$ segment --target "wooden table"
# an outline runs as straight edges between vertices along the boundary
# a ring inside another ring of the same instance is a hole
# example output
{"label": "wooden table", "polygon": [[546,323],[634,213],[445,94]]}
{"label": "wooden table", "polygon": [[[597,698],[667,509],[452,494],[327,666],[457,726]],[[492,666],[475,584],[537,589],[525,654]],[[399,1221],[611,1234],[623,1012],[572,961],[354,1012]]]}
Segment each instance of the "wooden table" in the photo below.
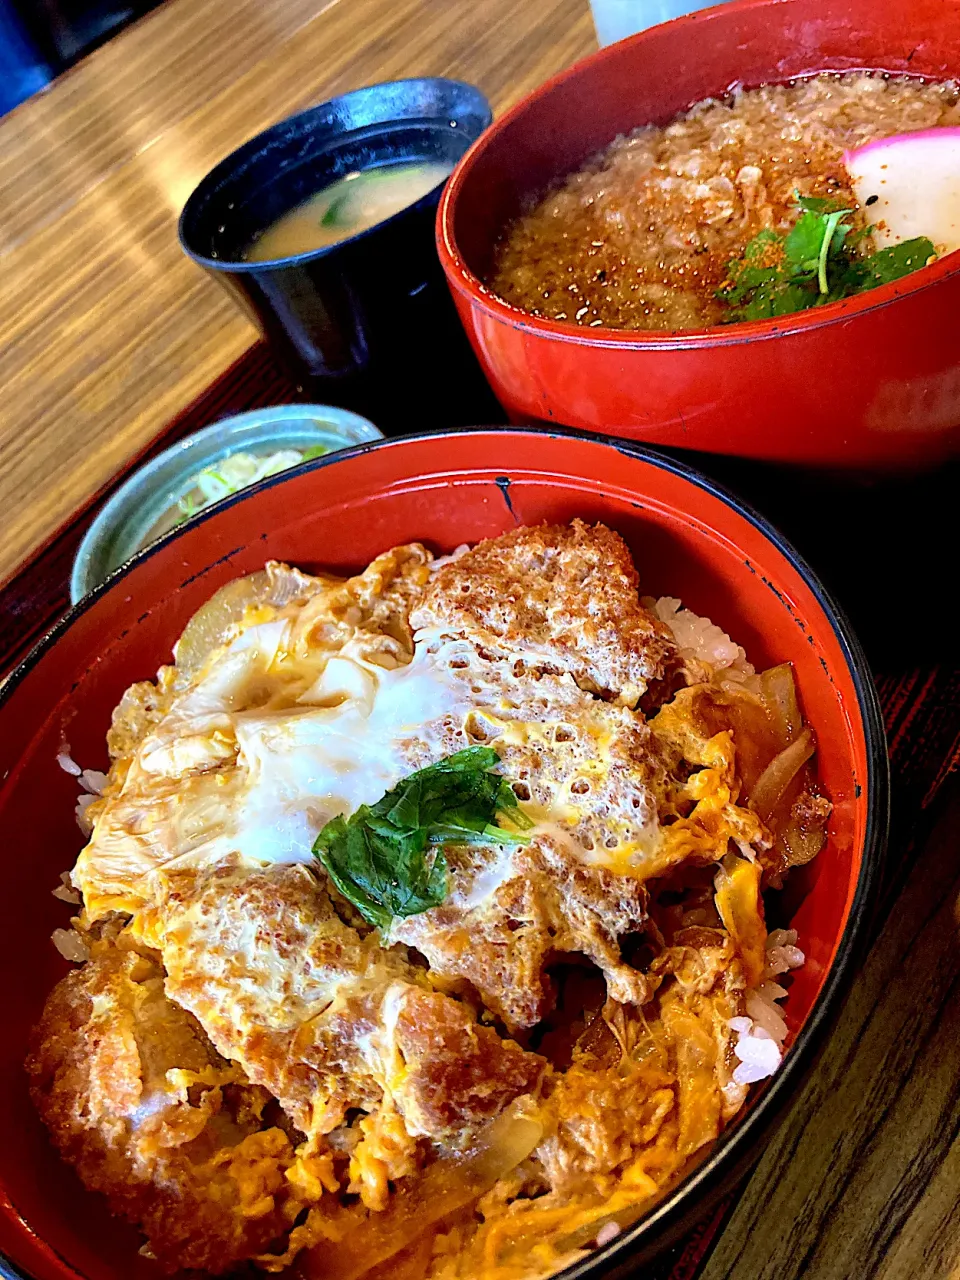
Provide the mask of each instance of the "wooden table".
{"label": "wooden table", "polygon": [[[0,583],[17,569],[252,343],[255,333],[214,285],[180,255],[174,228],[180,207],[195,183],[215,161],[268,123],[315,100],[374,80],[413,74],[449,74],[478,82],[499,110],[595,43],[585,0],[172,0],[0,124]],[[697,1267],[699,1280],[887,1280],[960,1276],[960,794],[946,777],[960,749],[960,678],[945,683],[937,726],[941,776],[912,780],[892,850],[893,864],[876,940],[841,1020],[793,1113],[740,1194],[711,1256]],[[895,713],[894,761],[905,779],[926,729]],[[38,597],[14,585],[10,617],[23,618]],[[921,820],[922,800],[937,795]]]}
{"label": "wooden table", "polygon": [[340,92],[379,80],[414,75],[447,75],[476,82],[501,110],[551,74],[596,46],[586,0],[223,0],[171,0],[0,122],[0,506],[0,583],[153,439],[168,421],[253,343],[256,333],[216,285],[182,256],[175,224],[189,192],[212,165],[246,139],[285,115]]}

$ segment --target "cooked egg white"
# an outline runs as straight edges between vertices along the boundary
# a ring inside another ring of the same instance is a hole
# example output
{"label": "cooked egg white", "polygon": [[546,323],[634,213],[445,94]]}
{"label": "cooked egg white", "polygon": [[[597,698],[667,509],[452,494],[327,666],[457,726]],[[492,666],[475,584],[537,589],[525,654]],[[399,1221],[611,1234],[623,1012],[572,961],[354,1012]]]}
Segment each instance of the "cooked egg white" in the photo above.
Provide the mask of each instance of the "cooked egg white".
{"label": "cooked egg white", "polygon": [[[602,722],[609,709],[591,702],[586,716],[582,694],[568,676],[518,682],[508,670],[478,669],[476,653],[461,641],[424,631],[416,637],[413,661],[403,666],[376,648],[376,637],[360,631],[331,653],[298,645],[295,617],[281,616],[249,625],[213,656],[202,675],[175,697],[165,715],[140,744],[119,786],[110,787],[73,875],[92,917],[112,909],[134,911],[150,897],[150,878],[155,872],[202,868],[236,857],[251,864],[311,862],[315,837],[330,819],[373,803],[411,772],[479,740],[499,743],[506,773],[532,764],[542,798],[527,806],[538,827],[557,836],[586,863],[603,863],[627,874],[656,848],[660,840],[656,797],[640,774],[628,777],[610,756],[611,729]],[[572,834],[578,823],[592,820],[595,793],[574,794],[570,786],[571,739],[578,730],[570,716],[579,718],[578,775],[594,784],[618,776],[626,828],[582,847]],[[474,875],[455,876],[451,891],[461,904],[473,909],[489,899],[514,872],[512,851],[506,848],[491,855]]]}
{"label": "cooked egg white", "polygon": [[416,767],[444,754],[434,730],[447,717],[460,721],[466,713],[469,689],[450,675],[443,653],[418,646],[413,662],[389,671],[364,656],[360,644],[349,644],[316,671],[295,661],[283,644],[287,622],[273,621],[250,627],[228,644],[201,679],[175,700],[167,715],[142,743],[117,796],[109,797],[73,875],[87,899],[121,896],[154,870],[212,865],[233,854],[254,863],[310,862],[313,840],[328,820],[376,800]]}
{"label": "cooked egg white", "polygon": [[443,753],[434,728],[445,715],[461,719],[467,710],[465,687],[449,678],[442,656],[420,648],[409,665],[388,672],[347,653],[330,660],[314,686],[300,698],[301,707],[278,712],[242,712],[235,717],[239,767],[246,772],[246,784],[232,830],[219,841],[252,861],[273,862],[309,861],[316,834],[333,817],[354,812],[360,805],[374,803],[413,769],[418,754],[436,758]]}

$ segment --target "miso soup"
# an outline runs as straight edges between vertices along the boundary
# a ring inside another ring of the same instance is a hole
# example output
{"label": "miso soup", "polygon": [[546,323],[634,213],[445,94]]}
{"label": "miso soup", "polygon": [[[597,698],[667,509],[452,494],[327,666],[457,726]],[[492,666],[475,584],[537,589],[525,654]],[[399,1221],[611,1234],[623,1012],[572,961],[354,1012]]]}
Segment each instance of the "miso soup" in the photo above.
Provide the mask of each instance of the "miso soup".
{"label": "miso soup", "polygon": [[246,260],[260,262],[286,258],[337,243],[375,225],[417,201],[446,179],[453,167],[453,161],[420,161],[415,163],[392,165],[353,172],[323,189],[285,214],[268,227],[250,244],[244,255]]}

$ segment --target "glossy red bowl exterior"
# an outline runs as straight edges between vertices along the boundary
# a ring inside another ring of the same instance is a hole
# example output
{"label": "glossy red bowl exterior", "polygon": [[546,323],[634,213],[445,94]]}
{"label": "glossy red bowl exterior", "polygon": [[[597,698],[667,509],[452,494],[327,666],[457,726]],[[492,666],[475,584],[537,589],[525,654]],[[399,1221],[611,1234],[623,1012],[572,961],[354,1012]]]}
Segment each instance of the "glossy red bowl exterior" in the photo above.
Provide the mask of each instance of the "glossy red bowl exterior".
{"label": "glossy red bowl exterior", "polygon": [[493,389],[513,420],[555,422],[658,444],[823,467],[881,469],[928,464],[960,450],[960,346],[955,333],[960,301],[960,253],[949,255],[915,275],[838,304],[785,318],[675,334],[590,329],[539,319],[501,302],[484,287],[495,239],[527,195],[544,189],[617,136],[643,123],[665,123],[701,98],[725,93],[739,81],[749,87],[819,71],[869,68],[941,79],[960,75],[960,6],[952,0],[741,0],[659,26],[600,51],[549,81],[497,120],[466,155],[446,187],[438,214],[438,250],[463,323]]}
{"label": "glossy red bowl exterior", "polygon": [[0,990],[4,991],[4,1026],[0,1046],[0,1274],[53,1280],[157,1280],[155,1265],[137,1255],[137,1232],[110,1217],[101,1198],[88,1193],[54,1153],[27,1097],[23,1065],[27,1036],[49,990],[68,968],[50,943],[51,930],[66,923],[71,910],[50,895],[83,844],[74,822],[75,780],[59,769],[56,757],[64,741],[85,767],[106,767],[104,737],[112,709],[129,683],[153,675],[188,619],[217,587],[275,557],[306,567],[357,570],[385,547],[419,538],[439,552],[526,523],[582,518],[607,522],[628,539],[646,592],[676,594],[738,637],[757,664],[793,661],[806,714],[819,736],[821,775],[835,802],[828,846],[812,866],[797,875],[782,898],[809,959],[793,982],[785,1011],[794,1038],[782,1068],[696,1171],[642,1223],[575,1270],[580,1275],[614,1275],[652,1253],[699,1217],[736,1171],[759,1154],[761,1139],[790,1097],[853,973],[887,823],[886,754],[875,694],[857,643],[808,569],[765,523],[686,468],[631,447],[567,433],[480,430],[389,441],[354,449],[240,495],[137,558],[84,601],[44,640],[0,692],[0,824],[4,838]]}

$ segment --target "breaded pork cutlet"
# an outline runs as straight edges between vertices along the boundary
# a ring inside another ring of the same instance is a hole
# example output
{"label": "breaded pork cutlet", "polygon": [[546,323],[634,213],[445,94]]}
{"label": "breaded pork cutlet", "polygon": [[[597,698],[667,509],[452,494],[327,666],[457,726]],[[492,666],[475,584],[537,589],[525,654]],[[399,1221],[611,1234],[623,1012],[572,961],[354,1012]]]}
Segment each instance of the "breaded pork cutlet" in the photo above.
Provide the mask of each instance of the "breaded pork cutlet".
{"label": "breaded pork cutlet", "polygon": [[[563,971],[577,969],[605,988],[590,1035],[607,1056],[581,1075],[582,1090],[601,1098],[599,1076],[644,1027],[651,1054],[649,1136],[669,1163],[710,1138],[726,1115],[731,1033],[716,1030],[743,1007],[740,945],[718,926],[710,870],[734,848],[730,900],[754,927],[750,939],[761,968],[764,936],[753,851],[770,843],[762,823],[740,803],[734,744],[724,723],[692,716],[678,685],[695,683],[670,629],[642,606],[628,548],[612,530],[577,522],[516,530],[435,564],[420,544],[394,548],[349,581],[308,577],[279,564],[264,572],[292,586],[271,604],[255,595],[204,650],[194,627],[156,683],[133,686],[119,706],[109,740],[112,764],[102,795],[88,809],[94,832],[72,875],[84,901],[77,927],[93,945],[93,958],[53,990],[28,1059],[33,1095],[57,1145],[91,1188],[105,1192],[118,1213],[142,1225],[160,1265],[222,1272],[250,1258],[275,1271],[309,1247],[320,1265],[346,1220],[389,1219],[489,1141],[528,1209],[556,1181],[557,1212],[580,1193],[563,1179],[611,1178],[636,1152],[617,1115],[597,1127],[596,1145],[576,1119],[586,1113],[541,1029],[568,1016]],[[495,790],[498,810],[478,827],[460,799],[432,836],[428,777],[464,769]],[[672,929],[657,892],[685,862],[696,869],[700,933]],[[442,855],[440,888],[410,898],[417,839],[426,868]],[[698,1045],[696,1063],[671,1057],[673,1040]],[[324,842],[339,823],[343,844],[336,864]],[[501,1152],[490,1136],[501,1126],[515,1137]],[[625,1204],[657,1187],[647,1174]],[[96,940],[119,920],[119,945]],[[683,1081],[699,1072],[696,1100]],[[242,600],[250,578],[230,585]]]}
{"label": "breaded pork cutlet", "polygon": [[474,1009],[431,988],[424,969],[410,963],[405,947],[383,948],[375,932],[361,933],[340,919],[323,884],[304,866],[279,866],[253,871],[246,867],[222,867],[205,876],[175,879],[156,926],[171,998],[195,1015],[221,1053],[242,1064],[250,1078],[265,1086],[304,1133],[326,1133],[340,1125],[353,1108],[375,1113],[383,1104],[398,1114],[409,1136],[449,1141],[479,1128],[518,1095],[536,1090],[545,1061],[478,1023]]}
{"label": "breaded pork cutlet", "polygon": [[270,1097],[263,1090],[246,1084],[242,1072],[219,1056],[193,1017],[164,996],[162,968],[152,956],[104,945],[96,956],[59,982],[48,999],[26,1062],[31,1096],[57,1147],[90,1189],[106,1194],[114,1213],[142,1227],[150,1250],[165,1271],[194,1268],[217,1274],[264,1250],[289,1227],[288,1212],[298,1213],[283,1174],[294,1158],[288,1134],[264,1124],[260,1113]]}
{"label": "breaded pork cutlet", "polygon": [[583,687],[633,707],[651,684],[668,678],[677,663],[676,645],[670,630],[639,603],[637,571],[623,538],[603,525],[590,526],[575,518],[570,524],[523,527],[482,542],[440,567],[410,617],[413,629],[428,628],[460,635],[487,649],[508,653],[537,672],[569,673]]}

